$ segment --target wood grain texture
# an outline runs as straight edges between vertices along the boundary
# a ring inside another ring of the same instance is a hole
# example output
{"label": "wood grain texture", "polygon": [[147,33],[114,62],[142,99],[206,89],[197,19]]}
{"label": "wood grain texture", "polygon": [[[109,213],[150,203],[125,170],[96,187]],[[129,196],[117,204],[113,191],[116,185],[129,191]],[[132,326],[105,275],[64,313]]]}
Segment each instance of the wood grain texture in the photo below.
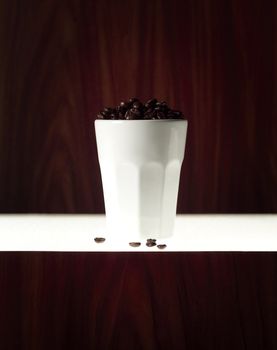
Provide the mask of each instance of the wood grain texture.
{"label": "wood grain texture", "polygon": [[[275,1],[229,1],[134,0],[130,1],[48,0],[1,0],[0,5],[0,212],[17,212],[97,213],[105,211],[93,127],[94,116],[103,106],[112,105],[132,96],[144,99],[155,96],[184,111],[189,121],[188,140],[179,193],[178,212],[277,212],[277,118],[277,59],[277,9]],[[82,349],[174,349],[275,350],[277,346],[277,267],[276,254],[266,253],[123,254],[103,254],[0,253],[0,348],[5,350]]]}
{"label": "wood grain texture", "polygon": [[131,253],[86,253],[82,254],[70,253],[1,253],[0,258],[0,347],[5,350],[62,349],[185,349],[238,350],[253,349],[274,350],[277,346],[277,261],[275,253],[159,253],[155,254]]}
{"label": "wood grain texture", "polygon": [[153,96],[168,101],[170,105],[183,111],[189,120],[188,140],[179,193],[178,212],[277,212],[276,190],[277,186],[277,115],[276,63],[277,17],[276,1],[242,1],[234,0],[222,1],[140,0],[100,1],[54,0],[32,1],[2,0],[0,6],[0,212],[59,212],[72,213],[89,212],[100,213],[104,211],[103,196],[92,121],[103,106],[114,105],[131,96],[136,96],[144,100]]}

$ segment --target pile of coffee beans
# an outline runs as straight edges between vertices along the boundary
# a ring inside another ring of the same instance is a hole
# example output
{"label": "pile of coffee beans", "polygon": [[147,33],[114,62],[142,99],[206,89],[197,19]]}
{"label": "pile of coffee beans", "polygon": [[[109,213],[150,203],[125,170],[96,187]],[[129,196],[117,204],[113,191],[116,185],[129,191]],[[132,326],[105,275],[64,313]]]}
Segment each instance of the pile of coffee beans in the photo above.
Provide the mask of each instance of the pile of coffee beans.
{"label": "pile of coffee beans", "polygon": [[143,104],[138,98],[132,98],[128,100],[130,101],[121,102],[119,106],[112,108],[107,107],[97,115],[97,119],[108,120],[136,120],[171,119],[184,119],[184,115],[179,110],[173,110],[168,107],[167,103],[163,101],[159,102],[158,100],[154,98],[150,100]]}

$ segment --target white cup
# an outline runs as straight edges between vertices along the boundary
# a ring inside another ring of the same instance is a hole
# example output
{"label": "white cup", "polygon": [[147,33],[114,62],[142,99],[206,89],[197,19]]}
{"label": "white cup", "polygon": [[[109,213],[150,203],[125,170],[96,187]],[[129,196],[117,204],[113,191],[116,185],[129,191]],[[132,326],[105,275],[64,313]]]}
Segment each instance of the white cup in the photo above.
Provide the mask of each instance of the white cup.
{"label": "white cup", "polygon": [[114,237],[124,237],[131,241],[147,238],[166,238],[173,234],[177,202],[181,166],[184,156],[187,128],[187,120],[95,120],[95,127],[97,147],[103,186],[106,215],[107,235]]}

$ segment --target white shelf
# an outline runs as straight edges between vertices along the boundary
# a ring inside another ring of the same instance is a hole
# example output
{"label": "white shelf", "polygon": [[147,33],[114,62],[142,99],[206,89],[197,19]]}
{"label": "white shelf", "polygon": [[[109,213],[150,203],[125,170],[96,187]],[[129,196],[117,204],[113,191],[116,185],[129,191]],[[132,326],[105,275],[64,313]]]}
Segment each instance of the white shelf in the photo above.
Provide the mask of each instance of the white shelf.
{"label": "white shelf", "polygon": [[[139,248],[130,248],[128,237],[107,237],[105,232],[105,215],[33,215],[29,214],[23,215],[7,214],[9,215],[0,215],[0,251],[46,251],[93,252],[118,251],[147,252],[194,251],[277,251],[277,215],[268,214],[262,215],[178,215],[176,219],[175,232],[171,238],[161,240],[157,242],[167,244],[167,249],[160,251],[157,247],[149,248],[145,246],[145,240],[141,240],[142,244]],[[106,239],[105,243],[98,244],[94,242],[94,237],[106,237]]]}

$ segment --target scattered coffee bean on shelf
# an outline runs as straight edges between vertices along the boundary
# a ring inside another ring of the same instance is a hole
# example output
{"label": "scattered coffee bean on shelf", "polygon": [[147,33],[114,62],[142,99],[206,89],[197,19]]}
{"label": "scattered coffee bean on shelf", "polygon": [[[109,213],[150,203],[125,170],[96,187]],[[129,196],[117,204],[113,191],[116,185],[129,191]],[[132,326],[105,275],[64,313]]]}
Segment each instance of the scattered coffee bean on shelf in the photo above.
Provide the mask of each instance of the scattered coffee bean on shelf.
{"label": "scattered coffee bean on shelf", "polygon": [[156,243],[154,242],[147,242],[146,245],[148,247],[152,247],[156,246]]}
{"label": "scattered coffee bean on shelf", "polygon": [[105,238],[101,237],[95,237],[94,240],[96,243],[103,243],[105,240]]}
{"label": "scattered coffee bean on shelf", "polygon": [[165,249],[166,248],[166,244],[158,244],[157,247],[159,249]]}
{"label": "scattered coffee bean on shelf", "polygon": [[142,244],[139,242],[131,242],[128,244],[132,247],[138,247]]}
{"label": "scattered coffee bean on shelf", "polygon": [[146,245],[147,247],[151,247],[156,246],[156,239],[150,239],[152,238],[148,239],[147,240]]}

